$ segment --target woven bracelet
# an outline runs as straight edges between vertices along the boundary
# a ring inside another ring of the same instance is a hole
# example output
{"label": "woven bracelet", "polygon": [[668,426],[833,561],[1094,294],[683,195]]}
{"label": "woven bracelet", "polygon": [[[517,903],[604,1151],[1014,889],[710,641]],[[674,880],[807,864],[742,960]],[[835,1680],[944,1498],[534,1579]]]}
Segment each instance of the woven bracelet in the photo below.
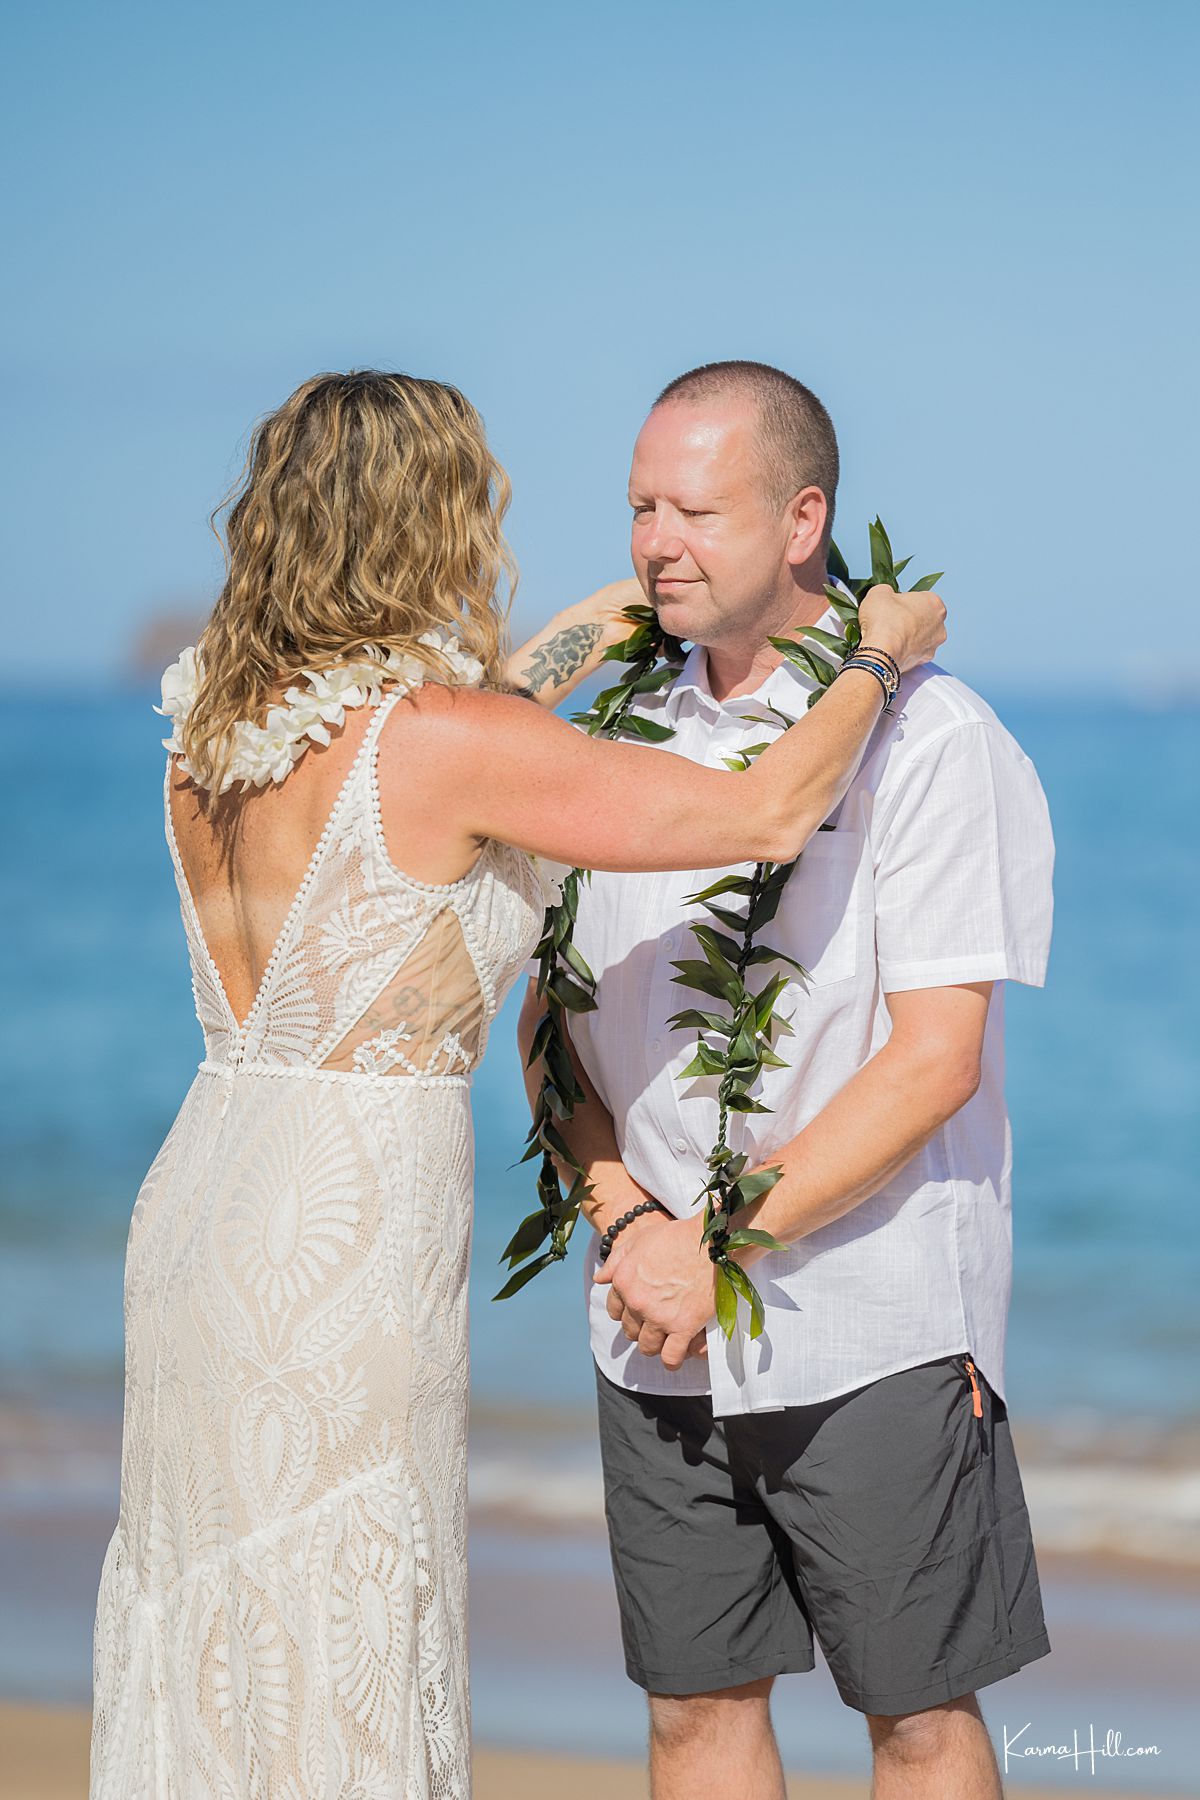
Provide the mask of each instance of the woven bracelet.
{"label": "woven bracelet", "polygon": [[895,681],[898,687],[901,675],[899,665],[889,652],[876,646],[860,642],[850,654],[855,655],[868,655],[881,661],[887,665],[891,671]]}
{"label": "woven bracelet", "polygon": [[868,673],[879,683],[884,699],[884,712],[888,711],[895,691],[890,685],[881,667],[867,661],[856,662],[848,658],[839,672],[839,676],[850,670],[857,670]]}

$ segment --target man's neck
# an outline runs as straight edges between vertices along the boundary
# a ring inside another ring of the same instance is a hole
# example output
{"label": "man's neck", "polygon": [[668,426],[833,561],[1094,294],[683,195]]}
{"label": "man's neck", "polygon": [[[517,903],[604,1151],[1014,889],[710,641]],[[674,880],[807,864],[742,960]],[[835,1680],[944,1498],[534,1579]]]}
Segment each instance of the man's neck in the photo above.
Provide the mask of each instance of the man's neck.
{"label": "man's neck", "polygon": [[745,639],[729,640],[705,648],[709,687],[715,699],[721,702],[753,693],[781,663],[783,657],[768,641],[771,636],[783,636],[802,627],[816,624],[828,609],[829,602],[823,593],[800,592],[792,591],[780,605],[780,618],[760,620],[754,635]]}

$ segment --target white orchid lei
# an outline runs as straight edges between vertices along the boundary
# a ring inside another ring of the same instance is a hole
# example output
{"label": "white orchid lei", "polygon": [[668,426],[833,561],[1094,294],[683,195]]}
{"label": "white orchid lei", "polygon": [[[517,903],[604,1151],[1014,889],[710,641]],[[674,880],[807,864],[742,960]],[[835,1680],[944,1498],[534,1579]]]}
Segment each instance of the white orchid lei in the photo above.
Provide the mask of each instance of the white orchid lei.
{"label": "white orchid lei", "polygon": [[[240,719],[233,728],[233,751],[217,792],[224,793],[239,782],[243,791],[282,782],[312,744],[329,745],[333,731],[343,726],[346,710],[381,701],[384,685],[406,691],[437,677],[419,657],[367,644],[350,657],[317,670],[303,669],[280,703],[269,708],[263,725]],[[162,676],[161,704],[153,709],[172,721],[172,734],[162,742],[194,781],[198,779],[184,752],[183,733],[203,675],[203,661],[197,647],[187,647]],[[452,685],[473,685],[482,680],[483,665],[463,649],[451,630],[441,625],[423,633],[418,642],[440,653]]]}

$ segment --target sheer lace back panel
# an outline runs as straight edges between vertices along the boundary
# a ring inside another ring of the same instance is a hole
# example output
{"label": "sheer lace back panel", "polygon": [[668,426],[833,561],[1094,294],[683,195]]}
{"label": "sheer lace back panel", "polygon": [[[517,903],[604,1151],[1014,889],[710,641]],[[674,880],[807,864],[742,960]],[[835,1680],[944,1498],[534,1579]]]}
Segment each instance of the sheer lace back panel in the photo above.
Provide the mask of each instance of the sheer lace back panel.
{"label": "sheer lace back panel", "polygon": [[451,1074],[472,1068],[478,1060],[483,1035],[484,995],[455,910],[448,905],[434,920],[383,991],[379,993],[324,1063],[327,1068],[414,1075]]}
{"label": "sheer lace back panel", "polygon": [[473,868],[454,884],[424,884],[396,869],[387,852],[380,815],[377,765],[379,739],[399,693],[381,704],[336,800],[282,928],[245,1021],[239,1026],[207,943],[183,868],[172,820],[168,768],[165,816],[192,961],[194,995],[210,1064],[241,1068],[298,1067],[392,1077],[462,1076],[478,1065],[498,998],[517,975],[545,905],[541,886],[528,856],[489,840]]}

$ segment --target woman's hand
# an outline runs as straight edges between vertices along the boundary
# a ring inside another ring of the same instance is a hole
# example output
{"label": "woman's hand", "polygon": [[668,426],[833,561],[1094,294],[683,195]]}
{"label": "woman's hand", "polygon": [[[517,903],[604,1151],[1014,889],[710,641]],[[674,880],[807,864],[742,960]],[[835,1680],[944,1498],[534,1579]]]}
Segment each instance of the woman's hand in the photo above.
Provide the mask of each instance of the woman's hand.
{"label": "woman's hand", "polygon": [[637,578],[628,577],[604,585],[586,598],[566,610],[566,614],[580,622],[600,624],[602,639],[599,648],[603,650],[626,639],[633,628],[623,615],[628,606],[647,605],[646,596]]}
{"label": "woman's hand", "polygon": [[903,673],[930,660],[947,636],[945,628],[946,608],[937,592],[900,592],[882,584],[870,589],[860,604],[859,615],[863,643],[889,651]]}
{"label": "woman's hand", "polygon": [[645,603],[645,595],[636,579],[630,578],[607,584],[583,600],[564,609],[508,659],[507,672],[511,686],[548,707],[555,707],[599,665],[607,648],[628,638],[632,628],[623,615],[626,606]]}

